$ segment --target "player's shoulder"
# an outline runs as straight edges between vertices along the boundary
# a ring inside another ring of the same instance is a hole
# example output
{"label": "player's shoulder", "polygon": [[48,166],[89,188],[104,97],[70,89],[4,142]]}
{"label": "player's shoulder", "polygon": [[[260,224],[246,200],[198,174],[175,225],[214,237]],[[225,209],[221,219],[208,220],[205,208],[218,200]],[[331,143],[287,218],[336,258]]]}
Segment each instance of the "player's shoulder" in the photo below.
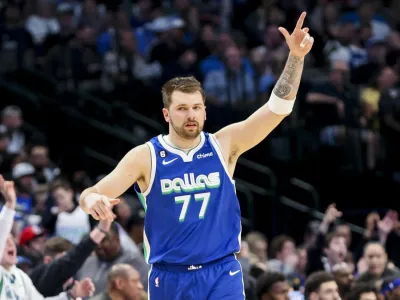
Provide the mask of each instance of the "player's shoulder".
{"label": "player's shoulder", "polygon": [[137,164],[149,162],[151,158],[151,154],[148,143],[144,143],[133,148],[126,154],[126,158],[129,163]]}

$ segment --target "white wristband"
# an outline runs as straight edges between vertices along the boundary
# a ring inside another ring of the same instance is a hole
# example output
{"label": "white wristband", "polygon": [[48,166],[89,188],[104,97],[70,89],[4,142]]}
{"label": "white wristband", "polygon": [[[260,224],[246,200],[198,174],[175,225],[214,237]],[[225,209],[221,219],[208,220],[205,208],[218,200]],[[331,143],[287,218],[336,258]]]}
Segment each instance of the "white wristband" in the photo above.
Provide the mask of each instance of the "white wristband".
{"label": "white wristband", "polygon": [[280,98],[277,96],[272,92],[268,102],[267,103],[268,106],[270,110],[274,113],[278,115],[286,115],[291,113],[293,109],[295,103],[295,99],[291,100],[287,100]]}

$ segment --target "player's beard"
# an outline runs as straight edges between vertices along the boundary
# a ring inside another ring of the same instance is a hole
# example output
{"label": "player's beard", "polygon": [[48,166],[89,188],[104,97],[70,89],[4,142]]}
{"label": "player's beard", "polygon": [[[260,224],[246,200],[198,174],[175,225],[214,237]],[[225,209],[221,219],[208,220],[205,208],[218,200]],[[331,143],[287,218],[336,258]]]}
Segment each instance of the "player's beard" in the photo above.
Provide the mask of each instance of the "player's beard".
{"label": "player's beard", "polygon": [[[190,140],[197,138],[200,134],[204,126],[204,121],[202,125],[200,123],[196,121],[192,121],[183,123],[181,127],[176,126],[172,120],[173,119],[170,119],[170,123],[175,132],[181,137],[185,139]],[[187,124],[188,123],[196,123],[196,130],[192,131],[190,131],[185,127]]]}

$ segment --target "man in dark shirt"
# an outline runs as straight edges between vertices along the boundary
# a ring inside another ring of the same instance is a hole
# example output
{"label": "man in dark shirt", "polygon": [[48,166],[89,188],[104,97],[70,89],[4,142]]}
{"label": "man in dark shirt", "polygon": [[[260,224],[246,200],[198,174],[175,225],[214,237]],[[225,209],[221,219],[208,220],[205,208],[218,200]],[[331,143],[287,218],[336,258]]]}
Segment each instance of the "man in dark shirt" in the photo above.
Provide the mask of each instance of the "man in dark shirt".
{"label": "man in dark shirt", "polygon": [[88,237],[82,239],[80,243],[74,247],[71,243],[64,239],[58,237],[48,240],[45,245],[45,254],[44,263],[39,265],[30,272],[30,276],[34,285],[41,294],[46,297],[56,296],[61,292],[69,287],[74,282],[73,279],[76,273],[95,249],[102,241],[110,229],[111,223],[108,221],[100,221],[97,227],[93,229]]}

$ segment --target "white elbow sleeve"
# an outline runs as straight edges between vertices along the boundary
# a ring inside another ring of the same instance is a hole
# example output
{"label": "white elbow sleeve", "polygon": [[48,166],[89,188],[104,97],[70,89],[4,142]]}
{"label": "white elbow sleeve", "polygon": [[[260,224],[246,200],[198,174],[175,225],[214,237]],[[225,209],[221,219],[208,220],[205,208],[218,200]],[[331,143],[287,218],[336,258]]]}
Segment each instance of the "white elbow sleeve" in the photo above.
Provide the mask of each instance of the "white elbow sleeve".
{"label": "white elbow sleeve", "polygon": [[277,96],[272,92],[268,102],[267,103],[268,106],[270,110],[274,113],[278,115],[286,115],[291,113],[293,109],[295,103],[295,99],[291,100],[287,100],[280,98]]}

